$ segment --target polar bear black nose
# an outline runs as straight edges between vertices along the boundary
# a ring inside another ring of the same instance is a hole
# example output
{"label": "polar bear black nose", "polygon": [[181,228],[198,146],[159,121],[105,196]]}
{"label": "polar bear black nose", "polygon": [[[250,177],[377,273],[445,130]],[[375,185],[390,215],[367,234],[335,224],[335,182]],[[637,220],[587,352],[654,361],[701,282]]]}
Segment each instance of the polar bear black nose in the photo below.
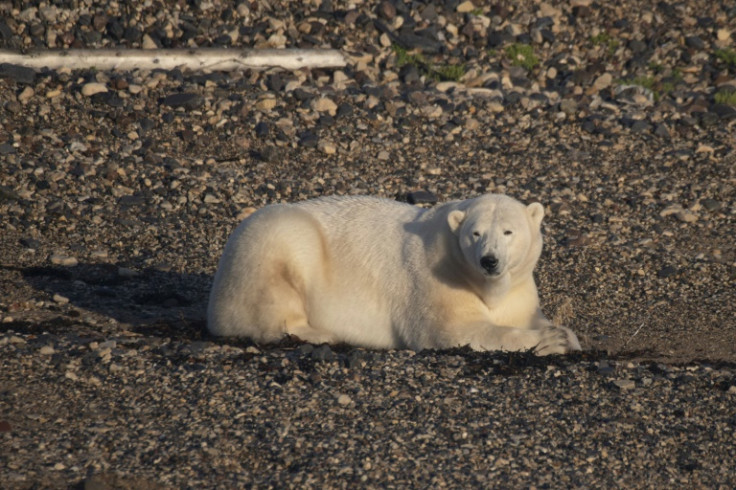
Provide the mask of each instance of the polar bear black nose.
{"label": "polar bear black nose", "polygon": [[491,255],[486,255],[488,256],[483,256],[480,260],[480,264],[482,268],[490,274],[494,273],[498,264],[498,260],[495,256]]}

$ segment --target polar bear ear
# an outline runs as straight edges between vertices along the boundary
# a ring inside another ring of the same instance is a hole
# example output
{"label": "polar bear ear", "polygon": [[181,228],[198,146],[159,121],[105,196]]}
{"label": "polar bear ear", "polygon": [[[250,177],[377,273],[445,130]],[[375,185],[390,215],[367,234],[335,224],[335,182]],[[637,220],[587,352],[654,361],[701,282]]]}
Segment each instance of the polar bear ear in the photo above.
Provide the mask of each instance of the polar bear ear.
{"label": "polar bear ear", "polygon": [[527,206],[527,211],[532,221],[536,226],[540,226],[544,215],[544,206],[540,203],[536,202]]}
{"label": "polar bear ear", "polygon": [[465,212],[461,210],[452,210],[448,215],[447,220],[450,228],[453,233],[457,232],[465,217]]}

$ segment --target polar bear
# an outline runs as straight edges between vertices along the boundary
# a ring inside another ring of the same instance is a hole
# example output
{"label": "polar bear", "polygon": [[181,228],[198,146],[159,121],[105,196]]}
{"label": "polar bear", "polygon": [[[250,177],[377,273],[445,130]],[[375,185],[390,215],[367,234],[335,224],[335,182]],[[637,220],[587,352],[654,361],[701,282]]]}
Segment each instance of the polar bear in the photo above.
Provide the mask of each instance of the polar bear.
{"label": "polar bear", "polygon": [[474,350],[531,350],[540,355],[564,353],[581,348],[576,335],[567,328],[553,325],[541,312],[533,270],[541,254],[543,206],[537,202],[527,206],[506,195],[488,194],[469,200],[451,202],[428,209],[385,199],[365,196],[320,198],[293,204],[271,204],[247,217],[233,232],[226,245],[215,276],[208,307],[208,330],[215,336],[247,336],[258,342],[274,342],[289,334],[311,343],[344,343],[373,348],[407,348],[416,350],[470,345]]}

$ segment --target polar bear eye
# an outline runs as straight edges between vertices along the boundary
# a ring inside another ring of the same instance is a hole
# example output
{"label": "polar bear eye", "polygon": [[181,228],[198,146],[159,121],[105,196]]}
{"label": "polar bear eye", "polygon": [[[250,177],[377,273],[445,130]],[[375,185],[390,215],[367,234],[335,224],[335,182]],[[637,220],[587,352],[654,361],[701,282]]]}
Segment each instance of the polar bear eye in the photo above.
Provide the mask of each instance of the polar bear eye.
{"label": "polar bear eye", "polygon": [[510,230],[505,230],[504,233],[504,235],[509,236],[507,235],[512,235],[513,232]]}
{"label": "polar bear eye", "polygon": [[480,232],[476,231],[472,231],[474,232],[472,233],[475,238],[480,237]]}

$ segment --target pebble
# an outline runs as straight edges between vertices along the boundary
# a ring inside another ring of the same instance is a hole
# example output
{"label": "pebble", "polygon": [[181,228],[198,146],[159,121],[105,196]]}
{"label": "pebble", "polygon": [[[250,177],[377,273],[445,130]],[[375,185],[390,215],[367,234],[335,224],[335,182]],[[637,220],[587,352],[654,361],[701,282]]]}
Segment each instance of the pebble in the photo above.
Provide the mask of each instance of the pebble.
{"label": "pebble", "polygon": [[338,108],[337,104],[329,98],[325,97],[320,97],[312,100],[311,106],[313,110],[320,112],[326,112],[335,117]]}
{"label": "pebble", "polygon": [[336,145],[330,141],[320,140],[318,144],[318,149],[327,155],[333,155],[336,153],[337,149]]}
{"label": "pebble", "polygon": [[476,9],[475,5],[472,1],[468,0],[461,3],[456,7],[456,11],[459,13],[468,13]]}
{"label": "pebble", "polygon": [[634,380],[628,379],[618,379],[620,380],[615,380],[613,381],[614,385],[618,387],[619,389],[623,391],[630,390],[634,389],[636,385]]}
{"label": "pebble", "polygon": [[593,88],[597,91],[600,91],[607,88],[612,84],[613,78],[610,73],[605,73],[596,78],[593,84]]}
{"label": "pebble", "polygon": [[192,110],[200,108],[204,103],[204,99],[201,95],[194,93],[178,93],[169,95],[163,98],[162,104],[175,108],[181,107],[188,110]]}
{"label": "pebble", "polygon": [[57,293],[53,295],[53,301],[59,304],[68,304],[70,299]]}
{"label": "pebble", "polygon": [[258,100],[256,104],[256,108],[262,111],[269,111],[273,109],[277,106],[277,101],[275,97],[265,97]]}
{"label": "pebble", "polygon": [[44,346],[39,349],[39,353],[42,355],[51,355],[55,353],[56,352],[53,346],[45,345],[47,346]]}
{"label": "pebble", "polygon": [[352,399],[349,395],[345,394],[339,394],[337,397],[337,401],[339,405],[345,406],[350,404],[351,402],[352,404]]}
{"label": "pebble", "polygon": [[100,93],[104,93],[108,92],[107,86],[103,83],[94,82],[90,82],[83,85],[81,89],[82,95],[89,97]]}
{"label": "pebble", "polygon": [[23,90],[22,90],[20,94],[18,94],[18,101],[22,103],[27,103],[35,94],[34,88],[26,86]]}
{"label": "pebble", "polygon": [[69,256],[59,252],[54,252],[49,259],[51,263],[55,265],[59,265],[67,267],[73,267],[78,265],[78,259],[72,256]]}

